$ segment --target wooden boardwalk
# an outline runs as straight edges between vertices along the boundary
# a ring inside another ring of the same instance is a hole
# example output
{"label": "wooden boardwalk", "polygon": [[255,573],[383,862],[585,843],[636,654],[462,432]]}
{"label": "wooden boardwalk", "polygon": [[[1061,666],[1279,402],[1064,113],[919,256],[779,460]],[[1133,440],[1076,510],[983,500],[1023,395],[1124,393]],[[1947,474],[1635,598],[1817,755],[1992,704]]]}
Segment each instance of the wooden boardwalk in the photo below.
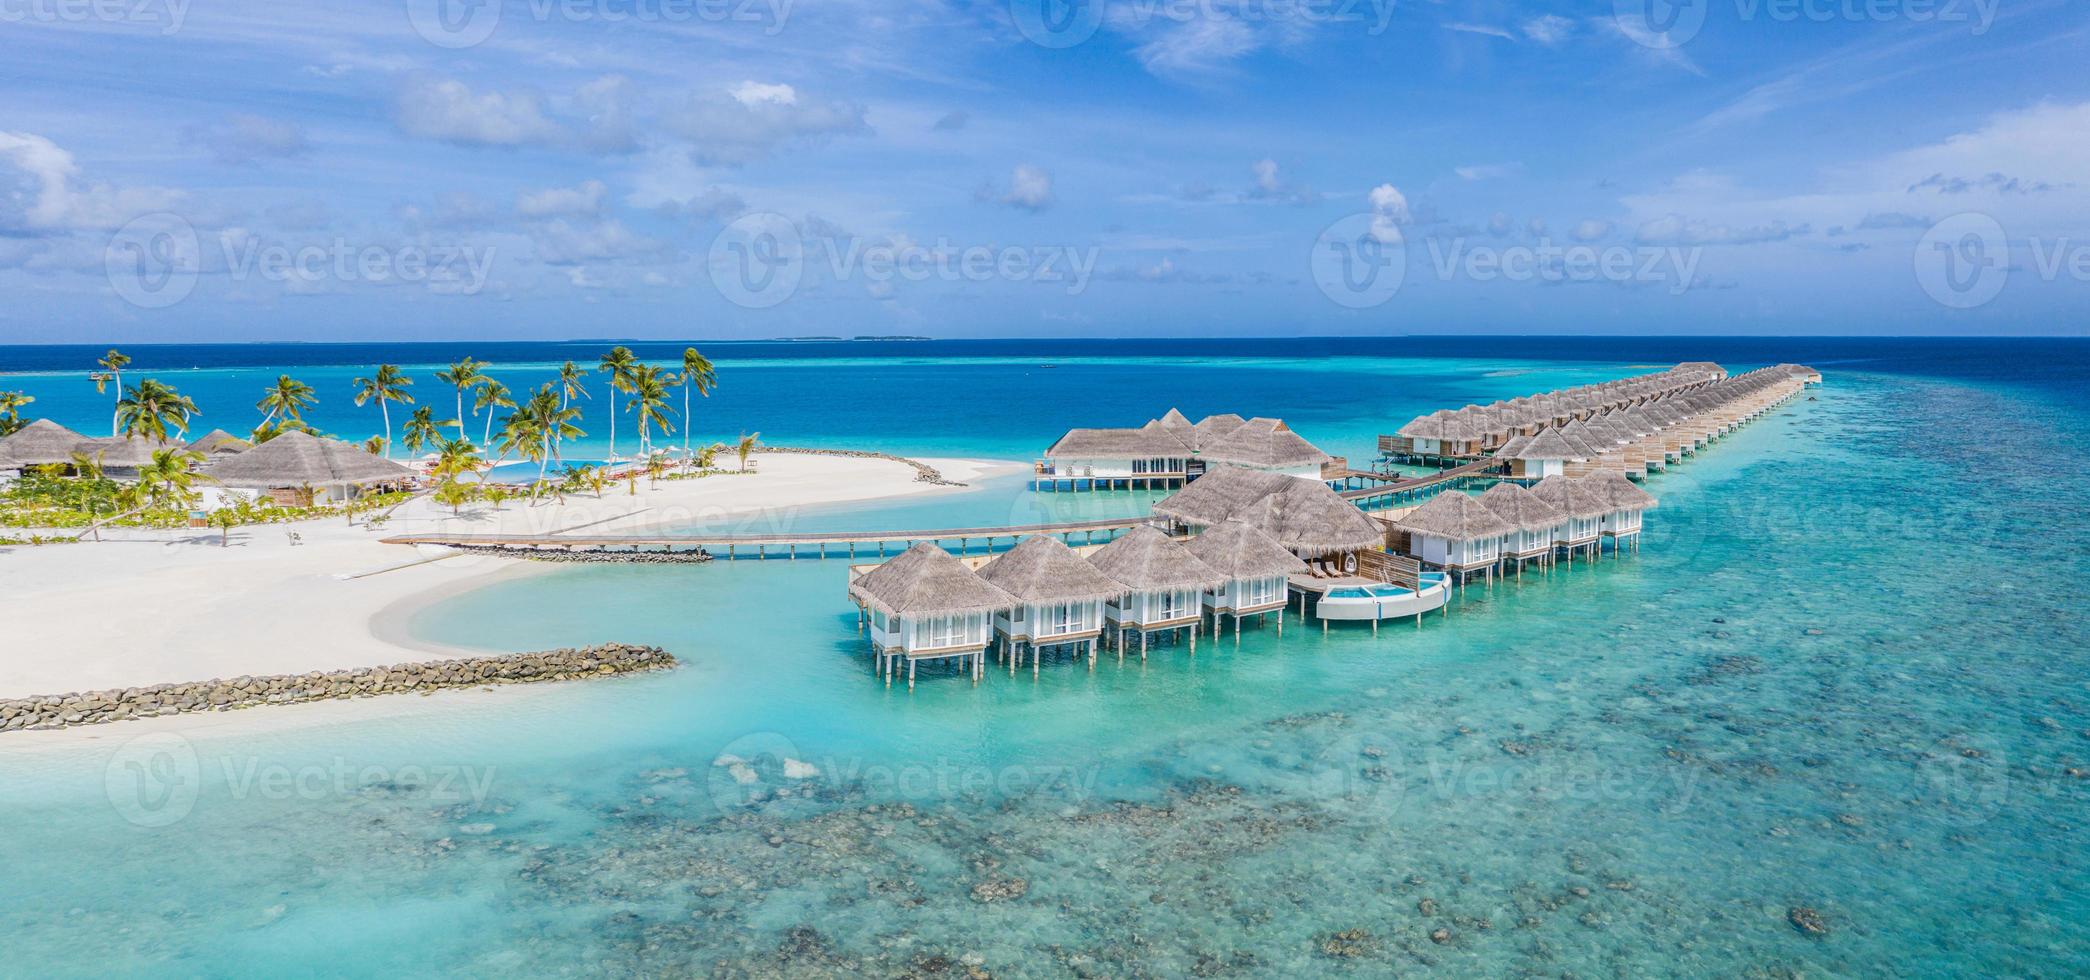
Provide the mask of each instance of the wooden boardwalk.
{"label": "wooden boardwalk", "polygon": [[800,533],[764,533],[591,535],[554,533],[533,535],[457,533],[409,534],[382,539],[385,544],[431,545],[532,550],[564,550],[597,549],[669,551],[703,549],[718,558],[738,559],[855,558],[865,554],[882,556],[904,550],[916,542],[957,542],[956,554],[966,554],[977,541],[990,553],[1001,538],[1011,547],[1024,536],[1043,534],[1057,536],[1070,545],[1083,545],[1115,537],[1118,533],[1147,523],[1152,517],[1145,516],[1018,526],[860,531],[811,531]]}
{"label": "wooden boardwalk", "polygon": [[[1485,475],[1503,462],[1492,458],[1483,458],[1422,477],[1396,479],[1381,485],[1338,491],[1342,497],[1362,507],[1369,503],[1380,505],[1413,502],[1423,495],[1458,485],[1460,481]],[[1374,474],[1369,471],[1358,471],[1359,477],[1384,479],[1386,474]]]}

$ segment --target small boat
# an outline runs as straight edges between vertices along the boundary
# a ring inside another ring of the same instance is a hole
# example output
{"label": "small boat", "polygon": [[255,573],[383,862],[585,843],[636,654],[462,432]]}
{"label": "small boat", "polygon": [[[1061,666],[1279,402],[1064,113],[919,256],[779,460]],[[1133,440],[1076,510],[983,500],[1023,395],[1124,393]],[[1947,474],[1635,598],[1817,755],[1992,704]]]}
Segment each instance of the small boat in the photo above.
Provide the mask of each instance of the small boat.
{"label": "small boat", "polygon": [[1344,587],[1332,589],[1321,598],[1316,611],[1317,618],[1336,621],[1371,621],[1417,616],[1441,608],[1448,599],[1450,589],[1447,576],[1441,572],[1426,572],[1421,575],[1419,589],[1389,584]]}

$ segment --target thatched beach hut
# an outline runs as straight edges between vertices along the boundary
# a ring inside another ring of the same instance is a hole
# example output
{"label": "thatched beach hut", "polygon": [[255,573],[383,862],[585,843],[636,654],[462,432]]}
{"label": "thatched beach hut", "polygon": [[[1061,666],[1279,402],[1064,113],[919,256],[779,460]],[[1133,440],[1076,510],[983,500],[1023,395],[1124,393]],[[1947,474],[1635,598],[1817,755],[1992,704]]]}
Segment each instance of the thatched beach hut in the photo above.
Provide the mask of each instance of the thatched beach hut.
{"label": "thatched beach hut", "polygon": [[965,564],[933,544],[920,541],[896,557],[861,574],[848,586],[848,595],[863,608],[880,675],[890,684],[897,662],[905,659],[910,689],[914,684],[916,664],[922,660],[957,658],[969,667],[976,683],[983,668],[985,650],[991,637],[990,618],[1021,603],[1016,597],[981,578]]}
{"label": "thatched beach hut", "polygon": [[187,448],[209,457],[233,455],[252,448],[252,443],[247,440],[236,437],[221,429],[214,429],[203,436],[190,442]]}
{"label": "thatched beach hut", "polygon": [[976,575],[1018,600],[1016,604],[995,613],[993,627],[1003,646],[1012,673],[1020,662],[1023,645],[1030,646],[1034,676],[1037,672],[1040,648],[1074,643],[1085,644],[1091,666],[1094,662],[1095,644],[1102,633],[1104,603],[1123,594],[1126,588],[1084,560],[1058,538],[1040,535],[1027,538],[982,566]]}
{"label": "thatched beach hut", "polygon": [[1395,526],[1409,534],[1408,553],[1419,560],[1463,577],[1475,571],[1491,573],[1501,559],[1503,539],[1517,530],[1475,497],[1456,491],[1445,491],[1432,497],[1419,507],[1395,521]]}
{"label": "thatched beach hut", "polygon": [[1216,615],[1233,614],[1237,638],[1242,617],[1278,611],[1278,634],[1282,634],[1282,612],[1288,600],[1288,582],[1291,575],[1307,573],[1309,567],[1281,543],[1244,521],[1229,520],[1207,529],[1184,546],[1207,566],[1225,576],[1226,583],[1204,594],[1204,605]]}
{"label": "thatched beach hut", "polygon": [[1506,482],[1494,484],[1479,496],[1479,501],[1516,530],[1503,538],[1502,558],[1517,563],[1520,570],[1523,561],[1534,559],[1550,564],[1557,535],[1568,519],[1566,514],[1521,485]]}
{"label": "thatched beach hut", "polygon": [[1126,630],[1138,632],[1143,658],[1152,632],[1189,628],[1194,652],[1196,631],[1202,620],[1202,592],[1224,586],[1227,576],[1205,564],[1185,546],[1152,526],[1142,526],[1126,533],[1088,555],[1086,559],[1102,573],[1125,587],[1126,592],[1104,606],[1105,625],[1121,651]]}
{"label": "thatched beach hut", "polygon": [[0,439],[0,471],[17,472],[34,467],[50,465],[70,466],[74,452],[87,442],[88,438],[47,419],[35,419],[14,433]]}
{"label": "thatched beach hut", "polygon": [[[291,430],[237,454],[216,459],[209,471],[213,480],[226,487],[265,491],[299,504],[346,500],[375,487],[410,485],[414,475],[409,468],[342,441],[317,437]],[[303,499],[308,488],[313,492],[309,502]]]}
{"label": "thatched beach hut", "polygon": [[1546,477],[1530,489],[1533,494],[1566,515],[1567,519],[1556,533],[1555,543],[1567,551],[1571,561],[1577,549],[1599,547],[1602,521],[1611,511],[1609,496],[1599,487],[1593,486],[1583,479],[1563,476]]}

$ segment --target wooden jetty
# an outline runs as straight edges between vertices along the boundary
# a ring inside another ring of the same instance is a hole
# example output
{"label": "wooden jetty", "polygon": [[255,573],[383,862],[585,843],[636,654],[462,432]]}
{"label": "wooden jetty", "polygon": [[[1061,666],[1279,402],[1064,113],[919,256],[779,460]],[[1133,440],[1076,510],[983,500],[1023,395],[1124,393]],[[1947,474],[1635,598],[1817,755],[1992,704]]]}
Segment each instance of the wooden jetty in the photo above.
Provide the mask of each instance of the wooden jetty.
{"label": "wooden jetty", "polygon": [[1127,530],[1150,523],[1151,517],[1140,516],[1120,518],[1017,526],[755,534],[690,532],[685,534],[541,534],[449,533],[407,534],[383,539],[382,543],[554,551],[595,550],[664,551],[703,549],[718,558],[745,560],[855,558],[868,555],[881,557],[904,551],[915,543],[957,542],[956,554],[968,554],[976,541],[989,553],[1000,543],[1012,546],[1025,536],[1050,535],[1073,545],[1102,544]]}

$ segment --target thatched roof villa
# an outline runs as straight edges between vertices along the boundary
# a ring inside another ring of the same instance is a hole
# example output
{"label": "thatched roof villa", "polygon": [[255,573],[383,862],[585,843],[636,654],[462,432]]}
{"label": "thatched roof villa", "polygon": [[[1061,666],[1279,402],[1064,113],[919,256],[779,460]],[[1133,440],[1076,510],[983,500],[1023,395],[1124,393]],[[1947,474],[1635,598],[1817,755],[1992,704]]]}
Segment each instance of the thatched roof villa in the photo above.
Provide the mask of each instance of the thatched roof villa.
{"label": "thatched roof villa", "polygon": [[1102,634],[1104,604],[1127,591],[1124,586],[1075,553],[1058,538],[1035,534],[979,567],[977,577],[1013,597],[1015,604],[994,614],[993,629],[1013,655],[1009,660],[1011,672],[1019,665],[1022,645],[1030,645],[1034,675],[1038,670],[1038,650],[1043,647],[1073,643],[1086,644],[1093,665],[1095,642]]}
{"label": "thatched roof villa", "polygon": [[19,472],[33,467],[49,465],[71,465],[73,454],[88,438],[47,419],[35,419],[14,433],[0,439],[0,471]]}
{"label": "thatched roof villa", "polygon": [[[1225,576],[1225,584],[1204,594],[1205,605],[1217,614],[1233,614],[1237,637],[1242,617],[1283,610],[1288,600],[1287,583],[1292,575],[1308,573],[1308,565],[1282,544],[1249,523],[1239,520],[1226,520],[1203,531],[1184,546],[1208,567]],[[1278,633],[1282,633],[1282,615],[1278,618]]]}
{"label": "thatched roof villa", "polygon": [[368,452],[360,446],[290,430],[242,452],[216,459],[209,468],[209,476],[224,487],[265,491],[302,499],[307,487],[313,491],[312,502],[346,500],[375,487],[409,485],[415,474],[403,465]]}
{"label": "thatched roof villa", "polygon": [[1491,574],[1501,560],[1504,538],[1516,532],[1517,528],[1475,497],[1458,491],[1447,491],[1431,497],[1420,506],[1395,521],[1395,526],[1408,534],[1407,553],[1423,562],[1463,576],[1479,570]]}
{"label": "thatched roof villa", "polygon": [[989,617],[1021,604],[1015,596],[981,578],[965,564],[933,544],[920,541],[896,557],[866,571],[849,584],[848,595],[867,611],[863,623],[868,627],[880,674],[889,685],[898,662],[905,659],[909,686],[914,684],[917,661],[958,658],[978,681],[990,635]]}
{"label": "thatched roof villa", "polygon": [[1237,415],[1213,415],[1194,423],[1174,408],[1137,428],[1078,428],[1070,430],[1046,450],[1036,467],[1036,490],[1142,489],[1180,487],[1201,476],[1214,464],[1230,464],[1316,480],[1321,478],[1322,466],[1333,458],[1291,430],[1282,420],[1262,417],[1246,420]]}
{"label": "thatched roof villa", "polygon": [[1207,565],[1184,545],[1152,526],[1143,526],[1127,532],[1087,555],[1087,560],[1098,570],[1124,587],[1126,592],[1106,605],[1104,612],[1105,624],[1122,652],[1125,630],[1139,632],[1143,657],[1150,633],[1191,628],[1191,643],[1194,650],[1196,628],[1202,623],[1202,592],[1226,585],[1225,574]]}
{"label": "thatched roof villa", "polygon": [[1504,559],[1519,563],[1532,558],[1550,565],[1557,534],[1568,519],[1567,515],[1520,484],[1505,482],[1495,484],[1479,495],[1479,501],[1515,530],[1504,536],[1502,555]]}

